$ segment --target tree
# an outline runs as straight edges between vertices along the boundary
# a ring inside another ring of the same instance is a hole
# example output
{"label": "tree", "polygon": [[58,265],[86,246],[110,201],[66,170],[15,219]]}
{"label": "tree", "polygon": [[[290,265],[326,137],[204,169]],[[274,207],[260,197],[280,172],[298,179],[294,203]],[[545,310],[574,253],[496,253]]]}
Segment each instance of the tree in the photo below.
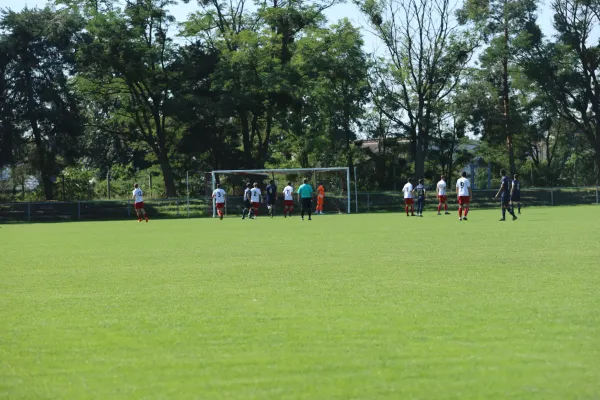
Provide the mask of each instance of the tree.
{"label": "tree", "polygon": [[327,28],[316,28],[307,30],[306,35],[299,41],[292,65],[297,68],[301,77],[299,85],[303,85],[305,89],[303,96],[298,96],[306,107],[313,107],[313,118],[299,121],[299,128],[313,129],[314,133],[321,135],[327,144],[318,150],[323,155],[318,164],[325,165],[335,162],[338,154],[342,154],[344,159],[337,161],[352,168],[354,163],[352,145],[356,138],[355,129],[364,115],[364,106],[368,99],[369,90],[368,83],[368,59],[362,48],[363,41],[359,30],[345,18],[337,24]]}
{"label": "tree", "polygon": [[440,102],[433,116],[432,139],[432,147],[430,151],[432,154],[432,175],[436,176],[445,175],[450,183],[454,175],[456,166],[462,167],[469,162],[472,156],[465,150],[460,148],[465,139],[466,124],[465,111],[460,109],[462,104],[454,97],[445,102]]}
{"label": "tree", "polygon": [[415,165],[415,174],[423,177],[432,126],[432,115],[438,103],[450,95],[460,80],[461,76],[475,49],[476,43],[474,36],[460,29],[452,16],[454,5],[448,0],[366,0],[358,3],[375,33],[385,46],[388,58],[381,58],[374,62],[372,87],[374,92],[374,98],[384,99],[376,105],[394,122],[403,127],[411,143],[411,152]]}
{"label": "tree", "polygon": [[262,3],[256,13],[247,12],[246,0],[239,0],[225,4],[216,0],[198,1],[203,8],[202,12],[196,13],[185,25],[184,36],[194,37],[219,54],[219,61],[212,77],[212,89],[219,93],[224,118],[235,118],[240,130],[241,143],[244,156],[243,168],[262,167],[271,159],[271,146],[285,133],[290,133],[293,126],[293,113],[303,112],[303,99],[298,94],[303,91],[301,77],[297,69],[291,63],[299,41],[308,29],[321,26],[324,21],[323,11],[336,2],[300,1],[283,2],[276,0]]}
{"label": "tree", "polygon": [[51,201],[54,197],[52,180],[59,172],[61,163],[66,164],[73,162],[77,148],[75,138],[82,133],[82,123],[78,107],[78,101],[69,80],[74,71],[75,63],[75,50],[81,38],[82,22],[78,16],[66,10],[57,11],[47,8],[41,9],[25,9],[19,13],[3,11],[0,27],[5,33],[0,38],[0,48],[3,53],[2,61],[0,67],[3,71],[0,83],[3,101],[0,111],[6,117],[1,124],[2,134],[3,159],[9,159],[16,140],[26,146],[32,145],[33,150],[27,161],[40,173],[45,199]]}
{"label": "tree", "polygon": [[497,63],[501,64],[501,88],[503,127],[503,135],[507,145],[509,156],[509,161],[511,174],[516,173],[514,148],[513,147],[514,125],[511,121],[510,92],[510,77],[509,64],[513,62],[516,51],[512,45],[513,41],[530,25],[534,23],[537,6],[537,0],[467,0],[464,6],[458,13],[460,21],[464,24],[470,21],[474,23],[474,29],[481,33],[482,37],[490,44],[482,57],[488,68]]}
{"label": "tree", "polygon": [[170,158],[180,136],[181,128],[172,120],[173,110],[172,83],[178,73],[173,67],[178,50],[169,34],[169,30],[174,21],[167,9],[173,2],[169,0],[137,0],[127,2],[123,11],[115,8],[107,12],[98,12],[85,8],[89,12],[87,28],[92,39],[81,48],[79,63],[81,70],[79,88],[86,97],[87,101],[95,104],[94,126],[103,132],[124,138],[135,148],[143,148],[150,151],[150,161],[155,161],[160,165],[164,182],[165,192],[168,197],[176,197],[175,176]]}
{"label": "tree", "polygon": [[530,26],[528,40],[523,42],[520,60],[527,75],[537,84],[556,113],[569,122],[585,135],[594,153],[595,175],[596,186],[600,184],[600,46],[594,31],[600,21],[600,4],[596,1],[566,0],[556,0],[551,3],[554,14],[554,27],[558,33],[554,40],[544,38],[538,26]]}

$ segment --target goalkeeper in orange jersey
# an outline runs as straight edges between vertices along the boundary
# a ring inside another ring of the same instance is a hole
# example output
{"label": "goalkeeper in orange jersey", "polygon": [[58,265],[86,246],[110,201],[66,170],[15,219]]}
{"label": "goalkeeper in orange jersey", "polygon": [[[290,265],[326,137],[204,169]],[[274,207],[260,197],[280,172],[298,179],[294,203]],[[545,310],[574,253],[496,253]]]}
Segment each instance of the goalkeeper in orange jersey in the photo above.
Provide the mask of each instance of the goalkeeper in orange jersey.
{"label": "goalkeeper in orange jersey", "polygon": [[317,190],[318,194],[317,195],[317,203],[316,210],[315,214],[323,214],[323,208],[325,192],[323,184],[322,183],[318,186]]}

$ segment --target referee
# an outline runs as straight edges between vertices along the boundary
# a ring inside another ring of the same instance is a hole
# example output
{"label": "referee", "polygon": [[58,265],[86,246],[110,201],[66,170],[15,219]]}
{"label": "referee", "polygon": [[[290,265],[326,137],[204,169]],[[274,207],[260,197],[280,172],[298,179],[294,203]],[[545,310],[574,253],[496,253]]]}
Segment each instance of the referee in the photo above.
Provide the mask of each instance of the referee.
{"label": "referee", "polygon": [[303,184],[299,187],[297,192],[298,194],[298,200],[301,205],[301,216],[303,221],[305,212],[306,210],[308,214],[308,220],[311,220],[312,200],[313,193],[313,189],[309,183],[308,185],[308,179],[304,179]]}

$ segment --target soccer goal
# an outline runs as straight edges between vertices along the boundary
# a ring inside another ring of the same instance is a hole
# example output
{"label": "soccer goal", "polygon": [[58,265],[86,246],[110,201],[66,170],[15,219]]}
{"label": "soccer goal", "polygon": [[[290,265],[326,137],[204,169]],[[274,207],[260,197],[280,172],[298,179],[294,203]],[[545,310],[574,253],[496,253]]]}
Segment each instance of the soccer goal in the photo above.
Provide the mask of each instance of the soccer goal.
{"label": "soccer goal", "polygon": [[[281,213],[283,209],[282,202],[283,197],[282,192],[289,181],[296,191],[304,179],[308,179],[316,194],[318,185],[323,185],[325,192],[323,208],[324,213],[350,213],[351,199],[350,171],[348,167],[337,167],[335,168],[312,168],[278,169],[234,170],[219,170],[211,171],[210,176],[211,187],[213,192],[218,182],[228,195],[225,210],[225,214],[240,214],[242,209],[244,188],[247,183],[258,183],[264,198],[267,185],[273,180],[277,186],[278,200],[276,208]],[[213,199],[212,204],[213,217],[216,217],[216,204]],[[293,198],[296,199],[296,193]]]}

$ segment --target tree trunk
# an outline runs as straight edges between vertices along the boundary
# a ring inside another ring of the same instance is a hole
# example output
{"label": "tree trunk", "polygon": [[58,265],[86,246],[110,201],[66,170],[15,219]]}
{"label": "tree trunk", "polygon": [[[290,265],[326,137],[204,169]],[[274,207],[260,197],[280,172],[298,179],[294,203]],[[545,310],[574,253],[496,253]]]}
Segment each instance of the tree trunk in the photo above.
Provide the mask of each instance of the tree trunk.
{"label": "tree trunk", "polygon": [[36,148],[36,154],[39,164],[40,171],[42,179],[42,183],[46,200],[54,200],[53,190],[53,186],[50,174],[48,170],[48,160],[46,156],[46,152],[43,146],[40,129],[39,128],[37,118],[31,116],[30,121],[32,127],[32,131],[34,136],[34,140]]}
{"label": "tree trunk", "polygon": [[270,138],[272,130],[273,120],[273,104],[269,103],[267,110],[266,122],[265,135],[264,141],[260,142],[260,157],[259,164],[258,168],[264,168],[268,154]]}
{"label": "tree trunk", "polygon": [[163,173],[163,177],[166,196],[170,198],[173,198],[177,196],[176,191],[174,180],[174,176],[173,171],[168,158],[166,154],[163,153],[159,154],[159,161],[162,173]]}
{"label": "tree trunk", "polygon": [[[595,178],[596,186],[600,186],[600,133],[596,133],[595,147],[594,162],[595,174]],[[597,126],[595,130],[600,131],[600,126]]]}
{"label": "tree trunk", "polygon": [[251,168],[252,164],[251,142],[250,139],[250,129],[249,125],[248,112],[243,109],[239,111],[241,122],[243,145],[244,159],[246,168]]}
{"label": "tree trunk", "polygon": [[42,135],[39,124],[34,96],[33,84],[30,71],[28,70],[25,74],[27,97],[27,112],[33,135],[36,149],[36,155],[42,179],[42,183],[44,191],[45,200],[53,200],[53,186],[51,180],[48,163],[48,161],[42,140]]}
{"label": "tree trunk", "polygon": [[425,157],[426,135],[427,135],[426,131],[423,127],[419,127],[419,131],[417,136],[415,166],[415,178],[419,179],[424,176],[425,164]]}
{"label": "tree trunk", "polygon": [[409,134],[410,140],[410,151],[411,161],[414,162],[416,161],[418,151],[417,148],[417,126],[411,122],[411,126]]}
{"label": "tree trunk", "polygon": [[510,121],[509,100],[508,68],[509,37],[508,16],[508,1],[504,0],[504,52],[502,62],[503,71],[502,75],[503,95],[504,119],[504,127],[509,155],[510,172],[512,177],[516,172],[515,162],[513,145],[512,128]]}

